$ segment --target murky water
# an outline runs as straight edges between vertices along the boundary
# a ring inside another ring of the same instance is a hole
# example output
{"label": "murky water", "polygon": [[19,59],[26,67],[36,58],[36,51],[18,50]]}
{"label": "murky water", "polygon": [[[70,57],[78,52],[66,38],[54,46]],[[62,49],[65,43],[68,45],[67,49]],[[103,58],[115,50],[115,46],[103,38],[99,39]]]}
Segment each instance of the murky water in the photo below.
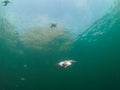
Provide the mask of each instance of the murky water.
{"label": "murky water", "polygon": [[[57,90],[55,89],[62,90],[66,89],[69,90],[73,90],[77,89],[86,90],[120,90],[120,29],[120,0],[111,0],[111,2],[108,0],[100,1],[102,0],[92,0],[94,1],[86,0],[78,0],[64,1],[60,0],[48,2],[47,8],[45,5],[47,1],[40,1],[35,0],[37,3],[30,2],[29,4],[25,1],[21,1],[11,0],[7,6],[3,6],[1,1],[0,12],[0,90],[38,90],[43,89],[47,90],[50,89]],[[66,69],[61,68],[56,65],[58,62],[67,59],[72,59],[78,61]],[[43,4],[43,6],[39,7],[38,6]],[[28,9],[24,9],[23,6],[27,8]],[[37,20],[39,16],[40,14],[39,20]],[[35,9],[36,11],[31,12]],[[80,10],[79,12],[78,7]],[[33,16],[35,19],[34,21]]]}

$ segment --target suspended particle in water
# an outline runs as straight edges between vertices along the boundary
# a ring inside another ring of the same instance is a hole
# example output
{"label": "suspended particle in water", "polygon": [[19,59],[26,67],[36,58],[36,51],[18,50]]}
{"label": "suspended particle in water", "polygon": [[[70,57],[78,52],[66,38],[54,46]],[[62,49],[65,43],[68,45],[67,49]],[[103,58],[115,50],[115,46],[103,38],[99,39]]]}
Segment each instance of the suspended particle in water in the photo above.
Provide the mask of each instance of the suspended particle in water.
{"label": "suspended particle in water", "polygon": [[24,68],[27,68],[27,64],[24,64]]}
{"label": "suspended particle in water", "polygon": [[22,81],[25,81],[27,79],[23,77],[19,79]]}

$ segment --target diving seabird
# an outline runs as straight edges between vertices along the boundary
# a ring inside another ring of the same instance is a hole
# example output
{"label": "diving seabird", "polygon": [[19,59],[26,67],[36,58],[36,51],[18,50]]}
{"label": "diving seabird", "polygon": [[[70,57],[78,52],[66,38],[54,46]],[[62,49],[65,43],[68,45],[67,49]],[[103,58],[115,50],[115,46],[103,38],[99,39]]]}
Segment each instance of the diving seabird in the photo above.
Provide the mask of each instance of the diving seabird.
{"label": "diving seabird", "polygon": [[51,29],[56,28],[57,24],[55,23],[51,23],[50,27]]}
{"label": "diving seabird", "polygon": [[6,0],[2,2],[5,4],[2,6],[7,6],[8,3],[10,3],[10,1]]}
{"label": "diving seabird", "polygon": [[57,64],[57,65],[61,67],[66,68],[71,65],[75,62],[77,61],[71,60],[65,60],[60,62]]}

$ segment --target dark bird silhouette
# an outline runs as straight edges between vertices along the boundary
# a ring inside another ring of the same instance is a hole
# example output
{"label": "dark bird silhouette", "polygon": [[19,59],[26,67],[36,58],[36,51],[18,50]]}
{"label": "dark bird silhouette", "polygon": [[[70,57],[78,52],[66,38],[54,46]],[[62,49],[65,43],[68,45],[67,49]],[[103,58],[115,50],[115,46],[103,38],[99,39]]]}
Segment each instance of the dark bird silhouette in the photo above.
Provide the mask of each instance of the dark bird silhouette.
{"label": "dark bird silhouette", "polygon": [[57,24],[55,23],[51,23],[50,27],[51,29],[56,28]]}
{"label": "dark bird silhouette", "polygon": [[7,6],[9,2],[10,3],[11,2],[7,0],[3,1],[4,5],[2,6]]}

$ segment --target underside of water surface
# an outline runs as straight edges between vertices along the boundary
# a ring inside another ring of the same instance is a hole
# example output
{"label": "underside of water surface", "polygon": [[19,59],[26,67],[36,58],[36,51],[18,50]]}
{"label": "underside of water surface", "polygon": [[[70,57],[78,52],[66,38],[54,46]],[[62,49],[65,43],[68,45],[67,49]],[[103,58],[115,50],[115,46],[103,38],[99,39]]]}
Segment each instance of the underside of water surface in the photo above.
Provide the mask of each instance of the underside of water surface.
{"label": "underside of water surface", "polygon": [[[55,90],[62,90],[66,89],[73,90],[77,89],[86,90],[120,90],[120,28],[120,0],[65,0],[53,0],[49,1],[45,0],[36,0],[32,1],[26,0],[27,1],[21,0],[0,0],[0,90],[39,90],[43,89],[46,90],[50,89]],[[67,68],[59,68],[56,64],[63,60],[73,60],[78,61]]]}

